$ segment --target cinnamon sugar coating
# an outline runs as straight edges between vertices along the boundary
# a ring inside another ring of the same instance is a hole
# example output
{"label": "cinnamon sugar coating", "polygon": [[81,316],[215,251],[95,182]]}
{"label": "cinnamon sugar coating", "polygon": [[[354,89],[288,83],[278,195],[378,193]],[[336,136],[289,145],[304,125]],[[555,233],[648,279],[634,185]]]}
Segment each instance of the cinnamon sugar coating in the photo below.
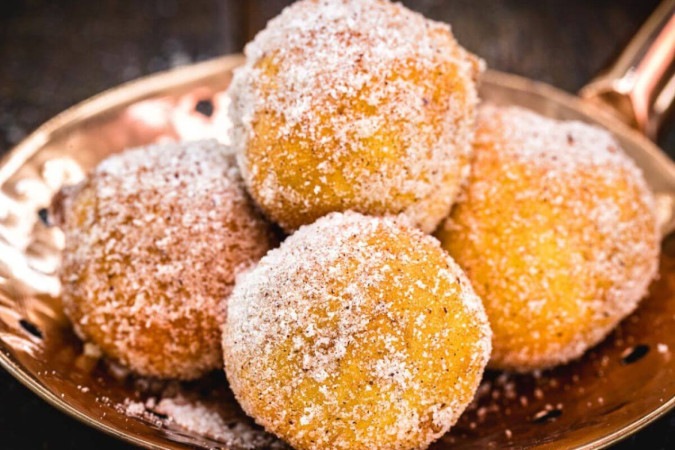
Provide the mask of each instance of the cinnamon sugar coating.
{"label": "cinnamon sugar coating", "polygon": [[583,123],[556,121],[519,108],[486,106],[481,110],[476,138],[475,157],[469,182],[453,212],[437,234],[443,245],[465,270],[477,293],[483,299],[494,333],[491,367],[502,369],[527,371],[555,366],[578,357],[601,340],[625,317],[635,309],[657,272],[660,241],[652,196],[640,171],[607,131]]}
{"label": "cinnamon sugar coating", "polygon": [[246,184],[252,196],[270,218],[289,232],[332,211],[354,210],[373,215],[403,214],[423,230],[431,232],[448,213],[460,185],[467,175],[477,98],[475,80],[484,67],[482,61],[465,51],[455,40],[448,25],[432,21],[399,5],[382,0],[302,0],[287,8],[246,46],[246,64],[236,70],[229,92],[232,101],[230,115],[234,126],[232,140]]}
{"label": "cinnamon sugar coating", "polygon": [[276,249],[269,252],[254,269],[240,277],[230,299],[223,339],[226,371],[231,387],[244,410],[269,431],[288,441],[296,449],[422,449],[447,431],[471,401],[489,357],[491,332],[480,299],[476,296],[460,268],[449,258],[434,238],[395,219],[370,217],[351,212],[330,214],[298,230]]}
{"label": "cinnamon sugar coating", "polygon": [[224,303],[232,288],[237,271],[257,261],[274,243],[269,226],[256,211],[246,193],[233,157],[228,148],[212,140],[180,144],[165,144],[130,150],[110,157],[99,164],[82,184],[62,190],[52,208],[52,215],[65,234],[65,246],[60,274],[65,311],[80,338],[98,345],[105,355],[118,361],[140,374],[165,378],[193,379],[222,365],[220,325],[224,319]]}

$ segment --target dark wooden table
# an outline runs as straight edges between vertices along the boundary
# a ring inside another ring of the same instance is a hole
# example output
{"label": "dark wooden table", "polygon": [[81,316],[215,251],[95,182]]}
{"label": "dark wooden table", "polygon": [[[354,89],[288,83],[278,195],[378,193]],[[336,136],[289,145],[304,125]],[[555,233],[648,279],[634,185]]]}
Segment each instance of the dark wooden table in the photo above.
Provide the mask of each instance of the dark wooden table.
{"label": "dark wooden table", "polygon": [[[38,125],[69,106],[107,88],[148,73],[240,50],[247,39],[288,2],[279,0],[239,1],[193,0],[94,1],[0,0],[0,154],[4,153]],[[432,18],[452,23],[455,34],[463,45],[485,58],[490,67],[525,75],[574,92],[610,61],[634,33],[657,4],[657,0],[569,0],[565,1],[483,0],[411,0],[404,3]],[[121,449],[129,446],[77,422],[49,406],[0,369],[0,449]],[[616,449],[675,449],[675,413],[671,413],[618,445]],[[660,143],[671,155],[675,154],[675,140],[672,133]]]}

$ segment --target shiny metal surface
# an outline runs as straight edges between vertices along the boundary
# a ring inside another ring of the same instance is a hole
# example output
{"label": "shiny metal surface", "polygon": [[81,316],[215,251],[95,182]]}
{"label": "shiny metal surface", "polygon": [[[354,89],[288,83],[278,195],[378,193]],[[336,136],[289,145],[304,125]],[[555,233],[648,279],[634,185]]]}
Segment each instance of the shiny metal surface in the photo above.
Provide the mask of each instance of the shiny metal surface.
{"label": "shiny metal surface", "polygon": [[[96,357],[88,356],[61,312],[56,276],[62,242],[60,232],[42,222],[40,213],[61,185],[77,181],[102,158],[123,148],[169,139],[224,136],[222,93],[229,82],[232,68],[241,63],[240,56],[229,56],[142,79],[101,94],[57,116],[19,144],[0,164],[0,363],[26,385],[55,406],[93,426],[131,442],[151,448],[245,448],[235,429],[225,441],[216,441],[179,428],[151,411],[136,419],[125,414],[125,400],[142,401],[181,391],[187,400],[212,404],[227,424],[243,424],[247,433],[267,439],[241,411],[219,373],[202,382],[184,384],[149,382],[109,371]],[[599,448],[609,444],[649,423],[675,405],[675,276],[675,239],[664,239],[660,278],[652,287],[651,296],[608,339],[577,362],[536,377],[487,375],[475,406],[464,415],[456,427],[431,448]],[[487,101],[525,106],[548,116],[597,123],[611,130],[643,169],[662,206],[664,231],[672,229],[672,201],[675,190],[675,168],[653,143],[601,110],[553,88],[510,75],[489,71],[480,92]],[[212,100],[213,112],[209,117],[195,110],[199,100]]]}
{"label": "shiny metal surface", "polygon": [[636,128],[651,138],[655,140],[661,123],[674,103],[675,95],[675,0],[664,0],[636,34],[613,65],[580,90],[581,97],[596,102],[609,108],[619,119]]}

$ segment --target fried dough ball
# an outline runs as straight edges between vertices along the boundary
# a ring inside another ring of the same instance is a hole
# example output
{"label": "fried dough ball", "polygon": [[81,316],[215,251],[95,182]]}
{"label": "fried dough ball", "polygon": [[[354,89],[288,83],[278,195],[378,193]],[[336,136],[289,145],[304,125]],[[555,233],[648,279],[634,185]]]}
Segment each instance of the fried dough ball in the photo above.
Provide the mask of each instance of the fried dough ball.
{"label": "fried dough ball", "polygon": [[303,227],[261,260],[257,267],[238,280],[228,306],[228,321],[224,328],[224,355],[226,372],[232,389],[244,410],[269,431],[290,442],[296,449],[423,449],[449,429],[473,397],[490,354],[491,335],[483,307],[462,272],[435,239],[394,219],[369,217],[349,212],[329,214],[312,225]]}
{"label": "fried dough ball", "polygon": [[522,109],[490,107],[482,108],[476,137],[475,159],[468,185],[447,221],[437,234],[442,244],[466,272],[479,296],[483,299],[494,334],[491,367],[519,371],[547,368],[572,360],[603,339],[620,321],[634,310],[656,274],[660,244],[652,196],[639,169],[623,152],[608,132],[583,123],[555,121]]}
{"label": "fried dough ball", "polygon": [[431,232],[448,213],[461,183],[467,177],[477,98],[475,81],[484,64],[457,44],[448,25],[431,21],[399,5],[382,0],[303,0],[287,8],[246,46],[246,64],[237,70],[229,91],[231,102],[230,114],[234,125],[232,140],[247,187],[264,212],[289,232],[332,211],[354,210],[373,215],[404,214],[423,230]]}
{"label": "fried dough ball", "polygon": [[212,140],[182,144],[166,144],[131,150],[110,157],[99,164],[82,184],[66,189],[57,197],[53,207],[54,218],[65,234],[65,246],[60,274],[65,311],[80,338],[97,345],[105,355],[124,364],[138,374],[166,378],[192,379],[221,366],[222,358],[220,327],[225,315],[224,301],[231,291],[236,269],[257,262],[274,243],[268,224],[258,215],[246,193],[233,157],[225,147]]}

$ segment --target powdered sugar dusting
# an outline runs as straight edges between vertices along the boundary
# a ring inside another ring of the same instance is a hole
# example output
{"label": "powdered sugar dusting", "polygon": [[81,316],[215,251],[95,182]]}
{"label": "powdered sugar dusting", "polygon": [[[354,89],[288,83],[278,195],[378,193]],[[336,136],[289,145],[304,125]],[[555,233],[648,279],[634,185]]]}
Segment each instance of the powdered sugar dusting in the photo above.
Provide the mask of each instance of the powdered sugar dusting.
{"label": "powdered sugar dusting", "polygon": [[[225,366],[230,384],[243,409],[268,429],[297,446],[312,441],[317,448],[389,448],[393,446],[423,448],[448,430],[473,396],[490,353],[490,331],[481,302],[457,265],[441,251],[438,241],[390,218],[380,219],[353,213],[333,213],[291,235],[278,249],[270,251],[253,270],[241,276],[230,300],[224,334]],[[418,268],[419,272],[402,270],[400,265]],[[379,420],[384,416],[395,418],[385,425]],[[425,273],[415,282],[410,273]]]}
{"label": "powdered sugar dusting", "polygon": [[258,260],[273,243],[269,228],[254,209],[246,193],[233,157],[228,148],[211,140],[191,143],[166,144],[130,150],[103,160],[83,184],[64,190],[55,201],[52,214],[66,235],[66,245],[60,272],[65,310],[82,339],[93,341],[103,352],[142,374],[163,377],[193,378],[221,365],[219,328],[224,318],[223,302],[232,288],[236,271]]}
{"label": "powdered sugar dusting", "polygon": [[[643,180],[642,174],[634,163],[626,156],[610,133],[600,128],[577,121],[561,121],[547,118],[519,107],[502,107],[486,104],[479,109],[479,122],[486,124],[499,130],[502,150],[523,163],[534,164],[546,167],[552,171],[551,176],[565,176],[577,173],[580,167],[605,168],[617,167],[622,170],[604,170],[606,176],[622,177],[624,170],[637,180]],[[494,137],[486,133],[478,135],[476,145],[480,146],[484,142],[494,142]]]}
{"label": "powdered sugar dusting", "polygon": [[154,411],[167,416],[177,425],[188,431],[213,439],[228,446],[243,449],[257,449],[261,448],[278,449],[288,448],[283,443],[255,428],[243,422],[239,421],[231,425],[226,422],[223,417],[217,410],[197,401],[179,396],[175,398],[165,398],[159,401]]}
{"label": "powdered sugar dusting", "polygon": [[200,439],[199,448],[219,448],[223,446],[229,449],[243,450],[266,449],[288,449],[287,445],[248,421],[237,417],[232,417],[232,412],[223,407],[224,400],[221,395],[214,399],[208,397],[200,399],[192,393],[183,392],[180,386],[172,382],[160,392],[143,400],[126,399],[121,403],[113,405],[116,410],[128,416],[151,424],[171,436],[179,436],[187,432],[191,443],[196,444],[195,440]]}
{"label": "powdered sugar dusting", "polygon": [[524,371],[563,363],[580,356],[584,351],[601,340],[623,318],[634,310],[657,272],[660,244],[653,198],[640,171],[607,131],[579,122],[563,122],[546,118],[520,108],[485,106],[481,108],[476,139],[476,157],[470,181],[458,205],[440,233],[442,240],[469,275],[478,293],[483,297],[495,331],[493,364],[497,367]]}
{"label": "powdered sugar dusting", "polygon": [[[484,66],[482,62],[456,44],[447,24],[431,21],[399,5],[380,0],[304,0],[289,6],[246,46],[246,64],[236,70],[229,92],[232,97],[230,114],[234,125],[232,142],[238,153],[245,180],[255,198],[268,215],[289,231],[320,216],[315,211],[355,209],[367,213],[382,214],[403,212],[424,230],[431,231],[448,212],[459,185],[467,174],[477,97],[475,79]],[[294,164],[305,167],[305,179],[311,186],[288,183],[287,173]],[[287,217],[286,208],[290,208],[306,220]],[[348,194],[339,188],[338,178],[351,187]],[[297,155],[304,152],[317,158],[311,162]],[[337,196],[340,201],[328,202],[327,193]],[[268,160],[272,155],[284,164],[279,166]],[[373,156],[363,156],[378,152],[386,155],[381,158]]]}

